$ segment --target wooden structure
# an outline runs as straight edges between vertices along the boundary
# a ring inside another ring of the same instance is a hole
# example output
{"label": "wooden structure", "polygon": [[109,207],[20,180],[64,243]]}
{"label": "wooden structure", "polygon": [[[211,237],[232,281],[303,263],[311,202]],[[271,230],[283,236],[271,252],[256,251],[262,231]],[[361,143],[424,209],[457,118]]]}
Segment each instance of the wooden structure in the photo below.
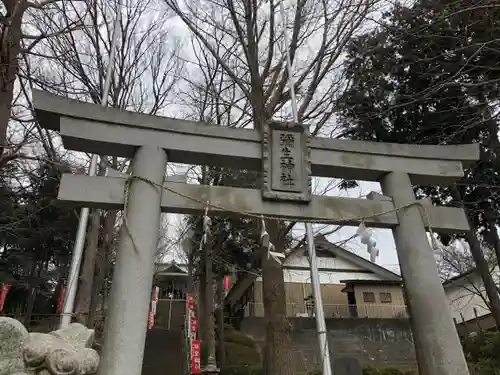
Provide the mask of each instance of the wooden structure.
{"label": "wooden structure", "polygon": [[[315,240],[319,278],[325,318],[406,318],[406,302],[403,297],[402,280],[400,276],[368,260],[330,242],[322,235],[316,235]],[[282,266],[284,277],[287,308],[287,317],[303,317],[310,316],[313,312],[308,305],[308,298],[313,295],[306,249],[301,246],[288,255]],[[230,310],[230,317],[238,316],[242,319],[249,316],[264,317],[262,279],[258,276],[245,294],[246,305],[242,305],[241,300],[231,304],[233,289],[226,298],[226,308]],[[243,309],[243,315],[237,311]]]}

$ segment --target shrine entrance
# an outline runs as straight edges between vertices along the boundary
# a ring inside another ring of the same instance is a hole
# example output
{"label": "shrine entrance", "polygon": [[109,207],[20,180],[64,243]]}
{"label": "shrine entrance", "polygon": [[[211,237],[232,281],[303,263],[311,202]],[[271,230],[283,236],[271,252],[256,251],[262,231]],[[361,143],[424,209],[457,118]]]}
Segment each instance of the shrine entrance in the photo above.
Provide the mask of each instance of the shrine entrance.
{"label": "shrine entrance", "polygon": [[[420,375],[468,375],[468,370],[440,280],[425,230],[451,233],[467,231],[469,227],[464,211],[459,208],[434,206],[426,201],[416,201],[412,185],[447,185],[463,177],[463,166],[479,159],[478,145],[441,146],[390,144],[309,137],[307,127],[298,124],[270,123],[261,131],[225,128],[175,119],[149,116],[62,98],[35,90],[33,96],[37,117],[42,127],[59,131],[66,149],[132,159],[132,177],[94,177],[67,174],[63,176],[58,199],[88,207],[122,209],[127,222],[122,227],[99,371],[103,375],[139,374],[141,370],[150,296],[161,211],[186,214],[201,214],[208,208],[212,215],[237,215],[357,226],[362,222],[371,227],[392,228],[407,295]],[[261,190],[164,182],[167,159],[171,162],[228,167],[261,171],[263,178]],[[316,196],[311,193],[311,176],[380,181],[384,195],[365,199]]]}

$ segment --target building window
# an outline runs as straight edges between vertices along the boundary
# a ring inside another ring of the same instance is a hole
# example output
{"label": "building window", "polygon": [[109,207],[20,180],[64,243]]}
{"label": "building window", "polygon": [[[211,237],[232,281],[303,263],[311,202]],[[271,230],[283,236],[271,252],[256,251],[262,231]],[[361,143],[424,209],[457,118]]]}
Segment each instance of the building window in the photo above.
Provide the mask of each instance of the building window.
{"label": "building window", "polygon": [[305,301],[306,309],[309,316],[312,317],[314,316],[315,302],[313,295],[309,295],[308,297],[304,299]]}
{"label": "building window", "polygon": [[367,303],[375,303],[375,294],[372,292],[363,292],[363,301]]}
{"label": "building window", "polygon": [[380,293],[380,302],[383,303],[392,303],[392,297],[391,293],[387,293],[383,292],[384,293]]}

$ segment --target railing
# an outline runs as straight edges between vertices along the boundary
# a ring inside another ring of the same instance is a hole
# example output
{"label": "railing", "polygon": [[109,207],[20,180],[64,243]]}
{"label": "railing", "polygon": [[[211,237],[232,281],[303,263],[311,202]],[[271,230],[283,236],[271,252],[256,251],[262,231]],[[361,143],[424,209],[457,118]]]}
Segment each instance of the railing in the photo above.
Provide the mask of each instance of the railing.
{"label": "railing", "polygon": [[[389,318],[394,319],[403,318],[408,318],[407,305],[377,304],[351,305],[345,304],[323,304],[325,318]],[[304,304],[296,303],[287,303],[287,317],[314,317],[314,308],[308,309]],[[257,317],[264,317],[264,311],[263,303],[248,303],[243,310],[246,317],[252,316]]]}

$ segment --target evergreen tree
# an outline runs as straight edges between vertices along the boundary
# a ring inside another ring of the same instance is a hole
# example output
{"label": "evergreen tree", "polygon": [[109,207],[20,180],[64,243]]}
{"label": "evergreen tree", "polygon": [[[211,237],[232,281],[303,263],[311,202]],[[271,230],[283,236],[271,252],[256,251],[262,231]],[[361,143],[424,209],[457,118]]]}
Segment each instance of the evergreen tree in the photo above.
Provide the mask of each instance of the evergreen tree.
{"label": "evergreen tree", "polygon": [[6,302],[6,312],[12,313],[16,311],[28,316],[28,321],[32,313],[54,313],[59,288],[65,277],[69,264],[78,221],[77,213],[70,207],[66,207],[57,201],[57,194],[62,173],[71,171],[68,164],[41,163],[22,183],[13,183],[16,170],[15,164],[10,165],[10,178],[4,176],[0,189],[4,197],[1,204],[6,207],[0,211],[0,243],[2,244],[0,256],[0,282],[11,284],[12,288]]}
{"label": "evergreen tree", "polygon": [[[481,147],[481,160],[466,170],[466,177],[457,184],[474,225],[483,235],[483,239],[494,248],[495,242],[487,221],[492,215],[497,223],[500,200],[494,198],[498,192],[500,164],[497,155],[499,151],[497,110],[496,106],[499,96],[500,64],[500,42],[495,39],[495,34],[500,28],[500,12],[491,1],[484,1],[472,7],[465,1],[451,2],[440,0],[422,0],[409,7],[398,5],[384,15],[382,26],[353,40],[349,45],[346,63],[346,72],[352,84],[341,99],[339,104],[344,136],[357,139],[399,143],[446,144],[479,143]],[[443,204],[449,203],[452,196],[450,189],[421,187],[417,192],[429,196]]]}
{"label": "evergreen tree", "polygon": [[344,136],[357,139],[399,143],[446,144],[480,143],[480,161],[466,168],[464,179],[450,188],[416,187],[417,195],[430,196],[436,203],[464,206],[474,229],[465,235],[470,246],[473,259],[482,276],[497,324],[500,328],[500,300],[476,235],[479,234],[484,246],[491,246],[500,260],[500,242],[496,227],[499,222],[500,167],[497,110],[500,75],[499,63],[500,51],[496,35],[500,28],[500,11],[492,1],[485,0],[471,4],[465,1],[421,0],[409,7],[398,4],[385,14],[379,27],[351,41],[349,45],[345,67],[347,76],[352,83],[339,102],[341,122]]}

